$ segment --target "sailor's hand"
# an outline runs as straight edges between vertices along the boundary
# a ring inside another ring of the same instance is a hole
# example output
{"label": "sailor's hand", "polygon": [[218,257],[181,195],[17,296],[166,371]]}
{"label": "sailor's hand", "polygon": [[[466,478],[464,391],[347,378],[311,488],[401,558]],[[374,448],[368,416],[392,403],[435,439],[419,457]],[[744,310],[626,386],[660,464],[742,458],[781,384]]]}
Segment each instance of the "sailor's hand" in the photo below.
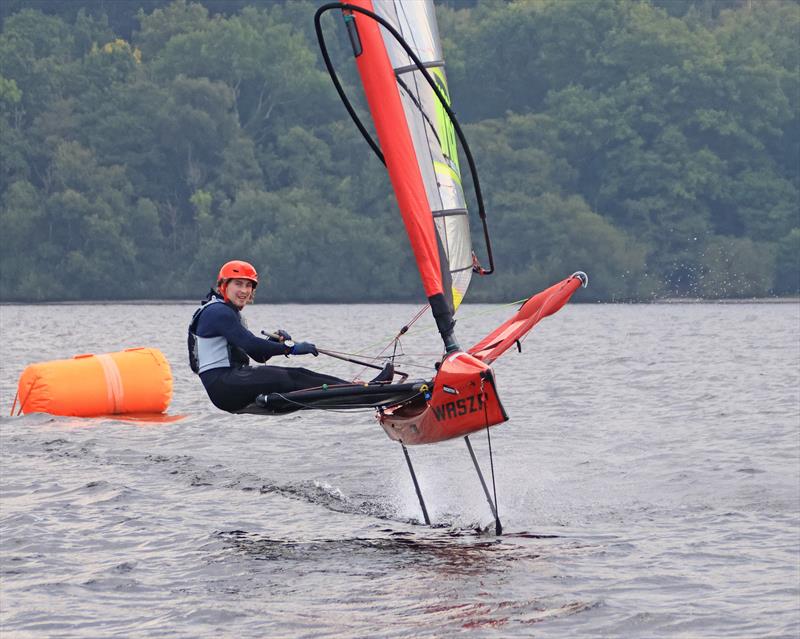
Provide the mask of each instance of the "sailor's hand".
{"label": "sailor's hand", "polygon": [[262,335],[266,336],[269,341],[281,343],[291,341],[291,336],[285,330],[279,329],[274,333],[271,333],[261,330]]}
{"label": "sailor's hand", "polygon": [[290,351],[290,354],[295,355],[300,355],[311,354],[318,357],[318,351],[316,347],[313,343],[305,342],[296,342]]}

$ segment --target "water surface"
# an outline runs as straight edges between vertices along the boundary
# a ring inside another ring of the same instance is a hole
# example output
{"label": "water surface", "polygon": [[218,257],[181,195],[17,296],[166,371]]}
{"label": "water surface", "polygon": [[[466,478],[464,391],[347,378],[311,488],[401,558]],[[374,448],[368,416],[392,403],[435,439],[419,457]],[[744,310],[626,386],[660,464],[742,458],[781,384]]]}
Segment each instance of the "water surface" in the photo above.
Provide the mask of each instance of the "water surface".
{"label": "water surface", "polygon": [[[387,438],[370,413],[308,412],[277,418],[226,415],[213,407],[185,363],[185,331],[192,305],[0,306],[0,408],[8,415],[21,369],[33,362],[144,345],[161,348],[173,366],[174,397],[170,412],[188,416],[173,424],[140,424],[111,419],[80,419],[35,415],[0,419],[0,630],[4,637],[443,637],[458,634],[483,637],[796,637],[800,632],[800,310],[797,304],[570,305],[535,328],[519,353],[509,353],[495,364],[500,394],[512,421],[491,430],[499,508],[506,535],[493,536],[492,518],[462,440],[410,449],[435,527],[419,526],[420,509],[399,447]],[[252,330],[283,328],[324,348],[375,352],[418,310],[408,305],[316,306],[259,304],[246,311]],[[403,341],[407,371],[427,375],[439,349],[432,320],[424,317]],[[472,344],[505,318],[511,309],[465,304],[457,330],[463,344]],[[336,360],[308,357],[288,360],[337,375],[369,377],[371,373]],[[478,433],[471,438],[489,479],[487,435]]]}

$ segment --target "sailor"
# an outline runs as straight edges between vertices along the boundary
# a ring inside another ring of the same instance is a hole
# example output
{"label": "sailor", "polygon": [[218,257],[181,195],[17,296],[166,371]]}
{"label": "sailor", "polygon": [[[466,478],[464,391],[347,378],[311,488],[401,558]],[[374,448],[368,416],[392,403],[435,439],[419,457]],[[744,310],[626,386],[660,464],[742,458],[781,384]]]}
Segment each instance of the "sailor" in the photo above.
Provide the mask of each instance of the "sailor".
{"label": "sailor", "polygon": [[[188,341],[190,366],[199,376],[213,404],[219,409],[230,412],[237,412],[252,403],[259,394],[282,393],[328,385],[348,384],[353,383],[339,378],[314,372],[304,368],[272,366],[250,366],[250,359],[263,363],[275,356],[319,355],[314,343],[304,342],[293,343],[287,331],[280,330],[267,339],[258,337],[248,330],[241,315],[242,308],[253,301],[258,281],[256,269],[248,262],[233,260],[223,265],[219,272],[216,289],[212,289],[195,312],[189,327]],[[393,379],[390,364],[371,382],[384,382]]]}

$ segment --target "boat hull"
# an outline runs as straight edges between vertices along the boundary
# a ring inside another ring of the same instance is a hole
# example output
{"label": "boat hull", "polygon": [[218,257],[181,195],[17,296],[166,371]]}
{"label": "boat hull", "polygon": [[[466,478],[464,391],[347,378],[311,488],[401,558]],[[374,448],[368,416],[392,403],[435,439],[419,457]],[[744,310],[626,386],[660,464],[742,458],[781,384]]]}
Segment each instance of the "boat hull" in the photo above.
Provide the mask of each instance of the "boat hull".
{"label": "boat hull", "polygon": [[492,368],[466,352],[456,352],[445,357],[433,382],[430,392],[419,395],[408,402],[390,406],[379,411],[378,420],[390,438],[406,445],[415,445],[433,443],[467,435],[478,430],[505,422],[509,419],[498,397]]}

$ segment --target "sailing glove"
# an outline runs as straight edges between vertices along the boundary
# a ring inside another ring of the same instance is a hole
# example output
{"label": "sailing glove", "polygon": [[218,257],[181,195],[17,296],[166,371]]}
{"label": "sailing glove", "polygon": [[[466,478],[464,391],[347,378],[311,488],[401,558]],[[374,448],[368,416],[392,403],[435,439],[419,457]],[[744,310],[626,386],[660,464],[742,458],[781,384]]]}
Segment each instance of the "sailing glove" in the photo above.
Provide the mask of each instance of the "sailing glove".
{"label": "sailing glove", "polygon": [[292,347],[289,352],[290,354],[295,355],[313,354],[315,357],[318,356],[318,351],[316,347],[313,343],[305,342],[296,342]]}
{"label": "sailing glove", "polygon": [[291,340],[291,337],[288,332],[282,329],[275,330],[275,334],[282,339],[278,340],[273,337],[269,337],[271,341],[284,341]]}

